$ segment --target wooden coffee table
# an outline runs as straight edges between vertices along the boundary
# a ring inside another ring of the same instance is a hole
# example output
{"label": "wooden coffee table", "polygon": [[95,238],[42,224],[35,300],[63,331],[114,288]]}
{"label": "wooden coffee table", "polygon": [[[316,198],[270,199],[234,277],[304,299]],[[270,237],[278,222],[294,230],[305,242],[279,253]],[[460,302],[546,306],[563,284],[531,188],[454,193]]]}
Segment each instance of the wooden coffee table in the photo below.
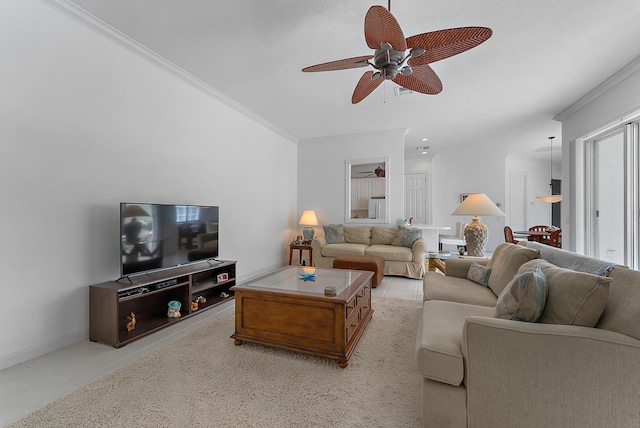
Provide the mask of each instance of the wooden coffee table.
{"label": "wooden coffee table", "polygon": [[[374,312],[371,306],[371,286],[372,272],[335,269],[325,269],[298,267],[290,267],[274,275],[247,285],[238,285],[231,288],[235,293],[235,332],[232,336],[236,345],[241,345],[244,341],[336,359],[340,367],[344,368],[348,365],[348,361]],[[299,275],[313,271],[316,275],[315,280],[302,280]],[[336,287],[336,296],[325,295],[324,287]]]}

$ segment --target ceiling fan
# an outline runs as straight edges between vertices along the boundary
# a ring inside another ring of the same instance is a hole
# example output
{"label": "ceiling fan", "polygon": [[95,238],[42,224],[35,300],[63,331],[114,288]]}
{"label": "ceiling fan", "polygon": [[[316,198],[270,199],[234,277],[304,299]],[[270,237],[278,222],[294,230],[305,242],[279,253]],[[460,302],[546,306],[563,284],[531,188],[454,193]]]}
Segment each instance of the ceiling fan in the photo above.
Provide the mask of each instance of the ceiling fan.
{"label": "ceiling fan", "polygon": [[374,177],[372,176],[381,177],[385,177],[386,173],[385,169],[379,166],[374,170],[372,171],[365,171],[357,172],[357,174],[368,174],[363,177],[363,178]]}
{"label": "ceiling fan", "polygon": [[365,98],[385,80],[391,80],[401,86],[413,91],[426,94],[439,94],[442,90],[442,84],[439,78],[429,64],[466,51],[486,41],[492,34],[492,29],[484,27],[466,27],[447,29],[419,34],[405,39],[404,35],[397,21],[391,13],[389,0],[389,9],[379,6],[372,6],[366,13],[364,27],[365,39],[368,47],[375,50],[374,55],[367,55],[323,63],[304,68],[302,72],[313,72],[339,70],[371,66],[378,71],[366,71],[357,84],[352,97],[352,104],[356,104]]}

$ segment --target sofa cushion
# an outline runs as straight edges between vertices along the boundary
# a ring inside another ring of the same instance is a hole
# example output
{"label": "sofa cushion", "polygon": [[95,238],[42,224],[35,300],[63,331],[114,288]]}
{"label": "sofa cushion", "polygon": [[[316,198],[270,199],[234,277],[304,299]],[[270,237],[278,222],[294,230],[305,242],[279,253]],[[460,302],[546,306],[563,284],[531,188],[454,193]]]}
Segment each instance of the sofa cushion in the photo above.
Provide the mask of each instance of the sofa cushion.
{"label": "sofa cushion", "polygon": [[507,285],[499,297],[496,306],[494,310],[493,317],[497,318],[528,322],[536,322],[541,316],[544,309],[547,296],[547,284],[545,276],[540,269],[536,267],[519,274]]}
{"label": "sofa cushion", "polygon": [[607,304],[597,327],[627,335],[636,339],[640,340],[640,303],[640,272],[636,270],[621,266],[617,266],[610,274],[611,282],[609,288],[609,294]]}
{"label": "sofa cushion", "polygon": [[399,225],[396,237],[393,239],[392,244],[394,246],[402,246],[406,247],[411,248],[416,240],[421,237],[421,229],[410,229],[403,226]]}
{"label": "sofa cushion", "polygon": [[389,245],[372,245],[365,249],[365,255],[370,256],[378,256],[382,257],[387,261],[396,261],[411,262],[413,256],[411,248],[401,247],[397,247]]}
{"label": "sofa cushion", "polygon": [[423,281],[423,300],[430,300],[448,301],[469,304],[481,305],[493,308],[496,304],[497,298],[491,289],[484,287],[464,278],[445,276],[436,272],[426,272]]}
{"label": "sofa cushion", "polygon": [[345,255],[365,255],[365,251],[368,247],[368,245],[360,244],[340,243],[335,244],[328,244],[322,247],[321,253],[323,257],[337,257]]}
{"label": "sofa cushion", "polygon": [[602,314],[607,302],[611,278],[558,267],[543,259],[529,261],[520,267],[520,273],[538,266],[547,279],[548,294],[545,308],[539,320],[540,323],[574,325],[590,327],[594,327]]}
{"label": "sofa cushion", "polygon": [[462,383],[464,376],[464,362],[462,354],[462,333],[466,316],[483,316],[490,317],[494,308],[453,302],[437,301],[427,301],[423,303],[422,316],[419,326],[416,345],[416,362],[419,373],[429,379],[457,386]]}
{"label": "sofa cushion", "polygon": [[371,226],[344,226],[344,232],[345,242],[350,243],[363,244],[370,245],[371,235]]}
{"label": "sofa cushion", "polygon": [[329,224],[331,225],[324,225],[323,227],[327,244],[343,243],[345,242],[344,235],[343,225]]}
{"label": "sofa cushion", "polygon": [[468,279],[484,287],[488,287],[488,279],[492,269],[491,267],[481,265],[475,262],[473,262],[469,265],[469,269],[467,273],[467,279]]}
{"label": "sofa cushion", "polygon": [[371,229],[371,238],[370,245],[391,245],[393,241],[397,234],[397,229],[394,228],[380,227],[373,226]]}
{"label": "sofa cushion", "polygon": [[492,257],[486,265],[492,269],[489,279],[488,284],[497,297],[500,295],[506,286],[516,275],[520,266],[529,261],[540,257],[540,252],[523,246],[509,243],[502,243],[496,249]]}

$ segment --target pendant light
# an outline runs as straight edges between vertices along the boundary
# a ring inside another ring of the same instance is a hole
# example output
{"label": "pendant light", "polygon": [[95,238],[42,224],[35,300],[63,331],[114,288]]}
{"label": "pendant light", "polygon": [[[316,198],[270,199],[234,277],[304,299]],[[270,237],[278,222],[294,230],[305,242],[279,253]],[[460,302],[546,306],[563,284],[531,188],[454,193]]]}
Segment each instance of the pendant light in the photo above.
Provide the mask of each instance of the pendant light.
{"label": "pendant light", "polygon": [[550,179],[549,190],[545,195],[537,196],[538,199],[544,202],[551,203],[556,203],[562,201],[562,195],[555,195],[552,193],[553,187],[552,179],[553,175],[552,158],[552,145],[554,137],[549,137],[550,143]]}

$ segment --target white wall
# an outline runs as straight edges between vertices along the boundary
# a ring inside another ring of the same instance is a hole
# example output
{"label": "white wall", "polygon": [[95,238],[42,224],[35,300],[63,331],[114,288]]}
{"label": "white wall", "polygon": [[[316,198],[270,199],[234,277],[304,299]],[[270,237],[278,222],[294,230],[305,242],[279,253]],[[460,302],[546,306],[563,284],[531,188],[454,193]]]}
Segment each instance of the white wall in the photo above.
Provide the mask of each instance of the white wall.
{"label": "white wall", "polygon": [[94,32],[37,0],[6,0],[0,3],[0,146],[1,244],[3,317],[7,324],[0,342],[0,369],[88,337],[88,284],[115,279],[119,276],[119,201],[133,201],[220,205],[220,257],[238,261],[238,277],[245,278],[285,263],[284,245],[295,235],[297,226],[297,146],[286,138]]}
{"label": "white wall", "polygon": [[[549,223],[549,205],[534,198],[537,194],[545,193],[548,187],[549,179],[548,161],[498,153],[481,153],[470,155],[466,153],[459,156],[444,157],[435,156],[432,161],[432,182],[434,225],[449,226],[454,230],[456,222],[469,222],[471,217],[450,215],[460,205],[460,193],[484,193],[507,214],[509,210],[509,178],[511,171],[520,171],[527,175],[527,221],[529,225]],[[504,239],[503,229],[506,224],[506,217],[482,217],[481,222],[487,226],[489,233],[487,251],[492,252]]]}
{"label": "white wall", "polygon": [[374,158],[389,157],[390,166],[386,174],[389,179],[390,187],[389,203],[390,207],[390,225],[394,226],[403,221],[404,201],[404,130],[391,130],[381,132],[347,135],[305,140],[300,141],[298,149],[298,220],[304,209],[315,209],[319,224],[316,228],[315,236],[325,236],[321,226],[329,223],[340,224],[344,223],[346,194],[345,181],[346,173],[345,160],[357,160]]}
{"label": "white wall", "polygon": [[563,247],[581,253],[585,252],[584,230],[585,220],[583,207],[584,201],[584,181],[583,148],[577,139],[606,125],[617,121],[621,121],[624,115],[640,107],[640,71],[630,72],[640,68],[640,58],[621,71],[626,72],[625,78],[572,114],[561,114],[563,150],[562,160],[563,164],[563,199],[562,203],[563,217]]}

